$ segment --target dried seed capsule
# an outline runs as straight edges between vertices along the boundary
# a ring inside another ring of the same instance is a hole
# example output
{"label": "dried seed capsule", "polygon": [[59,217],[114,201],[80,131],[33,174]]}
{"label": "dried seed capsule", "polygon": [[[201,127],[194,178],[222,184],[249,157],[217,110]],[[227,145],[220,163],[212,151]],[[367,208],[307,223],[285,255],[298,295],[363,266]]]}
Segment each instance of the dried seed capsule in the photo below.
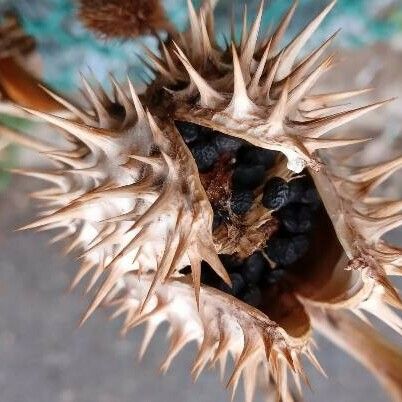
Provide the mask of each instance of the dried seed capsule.
{"label": "dried seed capsule", "polygon": [[263,194],[262,203],[266,208],[271,209],[278,209],[286,205],[289,201],[290,193],[289,186],[287,182],[281,178],[277,177],[273,177],[265,185]]}
{"label": "dried seed capsule", "polygon": [[275,160],[277,155],[277,152],[252,146],[244,146],[238,150],[237,159],[240,163],[251,165],[263,165],[266,169],[270,168],[275,164]]}
{"label": "dried seed capsule", "polygon": [[215,148],[211,143],[198,143],[191,147],[191,151],[194,158],[198,167],[199,171],[204,172],[211,168],[215,163],[218,160],[219,156]]}
{"label": "dried seed capsule", "polygon": [[175,123],[178,130],[184,140],[187,144],[194,142],[198,139],[201,129],[201,127],[195,124],[187,122],[177,121]]}
{"label": "dried seed capsule", "polygon": [[253,201],[254,196],[252,192],[250,191],[237,191],[232,193],[230,204],[232,212],[237,215],[241,215],[246,213],[251,208]]}
{"label": "dried seed capsule", "polygon": [[262,296],[261,291],[258,287],[254,286],[250,286],[244,293],[242,297],[242,300],[246,303],[252,306],[257,307],[261,304],[262,300]]}
{"label": "dried seed capsule", "polygon": [[303,235],[299,235],[289,238],[274,238],[269,241],[267,246],[265,250],[269,258],[273,261],[279,264],[287,266],[292,264],[302,257],[307,251],[309,244],[309,240],[307,236]]}
{"label": "dried seed capsule", "polygon": [[265,169],[262,165],[250,166],[244,165],[240,165],[235,168],[232,179],[233,188],[241,190],[243,189],[252,190],[254,189],[263,183],[265,173]]}
{"label": "dried seed capsule", "polygon": [[308,232],[312,229],[314,216],[311,209],[307,205],[292,203],[279,210],[277,215],[280,219],[283,226],[288,232],[293,233],[304,233]]}
{"label": "dried seed capsule", "polygon": [[257,284],[261,279],[264,273],[267,269],[268,262],[267,261],[260,252],[256,252],[248,257],[245,261],[241,272],[243,277],[248,284]]}

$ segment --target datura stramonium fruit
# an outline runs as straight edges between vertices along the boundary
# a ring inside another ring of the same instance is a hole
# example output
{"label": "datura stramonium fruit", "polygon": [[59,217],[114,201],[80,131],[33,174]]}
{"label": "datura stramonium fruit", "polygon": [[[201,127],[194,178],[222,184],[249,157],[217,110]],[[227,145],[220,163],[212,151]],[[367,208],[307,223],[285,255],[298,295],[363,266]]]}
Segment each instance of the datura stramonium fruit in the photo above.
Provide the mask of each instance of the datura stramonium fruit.
{"label": "datura stramonium fruit", "polygon": [[334,56],[324,56],[334,36],[300,60],[301,50],[336,2],[332,2],[283,49],[278,48],[297,6],[293,4],[272,35],[258,40],[263,4],[250,28],[245,17],[239,43],[233,33],[225,48],[218,47],[214,31],[212,2],[206,1],[197,13],[189,0],[189,29],[183,33],[172,33],[159,44],[159,56],[146,49],[146,62],[156,74],[142,95],[138,95],[131,83],[118,83],[112,76],[113,96],[109,96],[100,85],[83,79],[83,92],[89,106],[84,108],[42,87],[37,99],[46,99],[49,106],[23,111],[58,128],[64,139],[64,147],[35,139],[2,127],[1,135],[39,151],[53,163],[52,170],[18,170],[23,174],[50,182],[51,187],[32,194],[47,207],[39,219],[25,227],[43,230],[63,229],[52,240],[69,242],[66,251],[81,250],[81,265],[71,285],[72,289],[86,276],[90,277],[88,291],[98,286],[82,322],[101,305],[115,306],[114,318],[124,314],[123,333],[143,323],[147,328],[140,352],[142,356],[159,324],[168,321],[171,345],[160,369],[165,372],[176,355],[188,342],[195,341],[200,346],[191,371],[195,379],[205,367],[219,362],[223,373],[228,355],[234,359],[234,369],[226,383],[234,391],[242,377],[246,401],[252,401],[256,385],[262,385],[268,396],[290,402],[296,398],[288,387],[288,373],[292,373],[296,386],[307,380],[301,364],[303,354],[321,371],[313,350],[312,329],[317,329],[350,353],[374,373],[396,401],[402,401],[402,354],[367,323],[366,312],[371,313],[401,334],[402,322],[394,310],[402,307],[401,301],[388,276],[401,274],[402,260],[401,250],[384,242],[383,235],[401,225],[401,200],[382,199],[373,191],[402,166],[402,157],[373,166],[353,167],[344,165],[334,149],[351,146],[363,140],[327,137],[328,132],[383,105],[385,101],[345,112],[339,103],[365,91],[311,94],[310,89],[334,64]]}

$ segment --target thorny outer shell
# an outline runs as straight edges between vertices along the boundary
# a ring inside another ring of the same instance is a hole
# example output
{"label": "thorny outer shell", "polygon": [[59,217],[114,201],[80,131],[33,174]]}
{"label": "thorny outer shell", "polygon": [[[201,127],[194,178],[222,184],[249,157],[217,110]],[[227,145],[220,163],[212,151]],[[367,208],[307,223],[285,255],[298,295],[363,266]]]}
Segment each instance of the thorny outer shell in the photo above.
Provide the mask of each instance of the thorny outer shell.
{"label": "thorny outer shell", "polygon": [[[81,267],[71,286],[76,285],[86,273],[94,271],[89,290],[101,275],[106,277],[84,319],[103,301],[118,306],[117,314],[126,313],[124,331],[145,321],[148,326],[143,351],[157,325],[164,319],[171,323],[171,347],[162,369],[166,369],[174,356],[188,341],[197,340],[201,347],[192,371],[196,377],[208,362],[224,361],[230,353],[235,359],[235,368],[229,382],[234,391],[241,374],[245,383],[246,400],[251,401],[254,393],[256,372],[262,369],[266,379],[272,377],[283,400],[292,400],[287,385],[287,368],[293,373],[297,384],[304,375],[300,362],[300,354],[305,354],[319,368],[312,350],[309,318],[302,305],[311,313],[317,308],[328,310],[349,310],[365,320],[364,310],[373,313],[401,334],[402,321],[389,306],[401,308],[399,297],[389,281],[388,275],[400,274],[402,265],[401,250],[384,243],[382,235],[401,224],[401,202],[373,198],[372,191],[402,165],[402,157],[379,165],[362,168],[337,167],[337,162],[319,150],[354,144],[355,140],[332,140],[322,136],[334,128],[380,106],[382,103],[335,114],[332,104],[363,92],[357,91],[333,94],[308,95],[309,89],[332,64],[332,57],[315,67],[330,40],[299,63],[295,61],[302,47],[333,6],[333,2],[280,52],[276,48],[295,10],[295,5],[289,10],[272,36],[256,44],[262,13],[262,5],[250,31],[244,23],[241,42],[221,52],[214,42],[212,5],[207,1],[198,15],[189,1],[190,29],[184,34],[174,36],[174,42],[161,43],[161,58],[149,53],[149,59],[158,76],[141,100],[152,112],[146,112],[132,86],[130,100],[118,83],[113,80],[115,94],[114,105],[102,89],[83,82],[92,110],[86,111],[53,94],[56,101],[66,109],[61,112],[71,120],[30,110],[32,114],[63,129],[69,147],[56,151],[52,145],[32,140],[2,127],[1,135],[46,154],[56,165],[56,169],[44,172],[24,171],[19,172],[52,182],[56,186],[33,195],[47,202],[50,209],[41,219],[28,227],[66,228],[53,239],[73,238],[66,252],[78,247],[84,252]],[[339,260],[312,266],[309,279],[299,284],[298,296],[302,304],[285,323],[275,323],[259,311],[214,289],[200,286],[200,261],[205,258],[226,281],[227,276],[218,258],[211,231],[212,211],[199,179],[195,163],[172,123],[165,117],[190,121],[245,140],[257,146],[281,151],[288,159],[288,169],[298,172],[308,165],[344,252]],[[179,268],[191,263],[194,285],[179,277]],[[188,86],[179,91],[170,90],[171,96],[161,95],[160,87],[173,85],[184,81]],[[395,400],[402,400],[401,384],[385,375],[392,384]],[[208,77],[210,64],[214,66],[213,77]],[[389,366],[388,359],[384,358],[384,368]],[[133,271],[141,275],[139,282]]]}

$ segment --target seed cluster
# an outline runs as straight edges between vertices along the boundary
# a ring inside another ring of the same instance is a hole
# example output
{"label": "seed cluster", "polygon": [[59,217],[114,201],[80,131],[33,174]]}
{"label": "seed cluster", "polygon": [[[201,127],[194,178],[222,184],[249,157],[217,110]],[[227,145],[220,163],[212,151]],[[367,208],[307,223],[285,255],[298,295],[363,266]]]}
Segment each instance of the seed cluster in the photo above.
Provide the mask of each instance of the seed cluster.
{"label": "seed cluster", "polygon": [[[222,187],[227,184],[230,194],[227,207],[223,199],[213,199],[209,197],[214,210],[214,228],[218,227],[231,213],[239,216],[243,215],[249,211],[255,199],[255,189],[262,185],[266,176],[266,171],[274,165],[277,156],[276,152],[255,147],[247,144],[242,140],[230,137],[216,131],[190,123],[182,122],[176,122],[178,129],[189,148],[196,162],[201,175],[208,176],[208,172],[214,171],[214,169],[227,171],[227,183],[221,183]],[[225,166],[219,166],[221,160],[225,160]],[[212,173],[212,181],[217,180]],[[217,170],[216,174],[222,173]]]}
{"label": "seed cluster", "polygon": [[[311,231],[313,230],[316,212],[322,203],[310,177],[299,176],[287,181],[279,177],[271,177],[266,181],[267,171],[275,165],[277,153],[272,151],[258,148],[237,139],[191,123],[176,122],[178,129],[196,161],[201,177],[208,177],[207,184],[222,181],[219,185],[227,187],[229,203],[222,203],[220,198],[225,197],[219,191],[207,192],[214,210],[213,231],[223,223],[228,221],[231,214],[240,217],[249,211],[255,200],[257,187],[262,189],[262,206],[273,211],[273,215],[279,224],[278,229],[271,237],[267,238],[266,246],[244,259],[231,255],[220,255],[221,260],[229,274],[233,287],[227,286],[205,262],[203,265],[201,281],[205,284],[219,289],[255,307],[260,307],[267,292],[274,293],[289,286],[288,281],[292,265],[303,257],[309,248]],[[181,272],[185,273],[190,269],[186,268]],[[226,177],[226,182],[220,178]]]}

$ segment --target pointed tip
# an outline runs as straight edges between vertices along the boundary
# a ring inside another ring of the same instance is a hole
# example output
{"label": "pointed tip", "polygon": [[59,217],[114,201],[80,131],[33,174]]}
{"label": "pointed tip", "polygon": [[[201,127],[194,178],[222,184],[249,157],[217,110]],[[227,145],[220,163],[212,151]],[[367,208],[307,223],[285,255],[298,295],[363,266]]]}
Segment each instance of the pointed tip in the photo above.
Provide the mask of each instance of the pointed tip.
{"label": "pointed tip", "polygon": [[127,79],[131,96],[131,97],[133,101],[134,105],[137,115],[138,121],[144,121],[145,117],[145,111],[143,106],[139,98],[137,93],[131,80],[127,74]]}

